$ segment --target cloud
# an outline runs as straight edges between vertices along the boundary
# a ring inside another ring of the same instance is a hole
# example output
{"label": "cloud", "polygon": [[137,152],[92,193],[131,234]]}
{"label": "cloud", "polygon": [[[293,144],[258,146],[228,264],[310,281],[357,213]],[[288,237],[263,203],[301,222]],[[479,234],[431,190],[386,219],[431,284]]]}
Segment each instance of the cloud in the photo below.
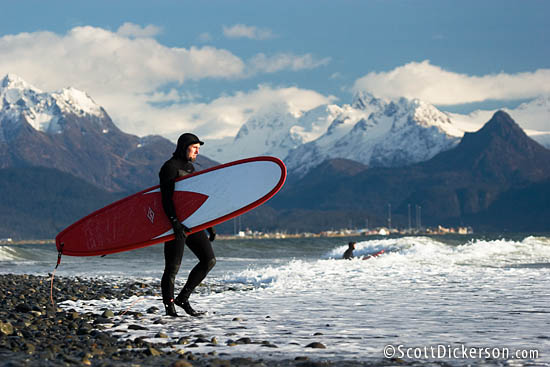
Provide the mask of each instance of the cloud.
{"label": "cloud", "polygon": [[143,38],[148,38],[153,37],[161,33],[161,28],[153,25],[148,25],[144,27],[137,25],[132,23],[126,22],[117,30],[117,34],[118,34],[124,37]]}
{"label": "cloud", "polygon": [[259,53],[252,58],[249,63],[250,71],[253,73],[261,72],[268,73],[272,73],[284,70],[289,70],[296,71],[315,68],[326,65],[330,62],[330,58],[326,58],[317,60],[310,54],[300,55],[296,55],[288,53],[281,53],[270,56],[268,56],[262,53]]}
{"label": "cloud", "polygon": [[244,77],[245,63],[238,57],[226,50],[209,47],[195,47],[185,48],[167,47],[150,38],[135,37],[139,35],[154,35],[153,28],[142,28],[125,24],[116,33],[100,28],[86,26],[74,28],[64,35],[47,32],[24,33],[0,37],[0,75],[15,73],[42,90],[52,91],[71,86],[87,92],[95,101],[106,109],[116,123],[123,131],[140,135],[155,133],[162,134],[167,131],[166,122],[175,120],[169,109],[159,107],[163,104],[179,104],[188,102],[193,96],[174,91],[162,92],[166,85],[179,86],[189,80],[200,80],[205,78],[236,79]]}
{"label": "cloud", "polygon": [[70,85],[85,90],[91,94],[99,96],[107,90],[125,93],[137,93],[148,92],[168,83],[182,83],[188,80],[199,80],[205,78],[219,78],[230,79],[244,77],[245,63],[229,51],[206,46],[185,48],[167,47],[150,38],[136,38],[122,35],[121,33],[129,34],[130,25],[121,26],[127,31],[114,33],[105,29],[87,26],[74,28],[65,35],[59,35],[49,32],[24,33],[0,37],[0,73],[14,72],[38,86],[48,90]]}
{"label": "cloud", "polygon": [[183,130],[197,131],[206,138],[219,138],[235,134],[251,113],[276,101],[286,103],[292,111],[307,110],[332,99],[316,92],[295,87],[271,87],[263,85],[245,92],[234,92],[208,100],[185,89],[185,82],[207,79],[239,80],[258,73],[276,72],[284,69],[297,70],[322,65],[325,61],[316,61],[310,55],[298,56],[288,54],[269,57],[262,55],[247,63],[229,51],[209,46],[182,48],[164,46],[152,37],[160,31],[154,27],[142,27],[126,23],[115,32],[91,26],[76,27],[62,35],[51,32],[22,33],[0,37],[0,77],[8,73],[17,74],[31,84],[45,91],[53,91],[70,86],[85,91],[99,104],[104,107],[119,128],[126,132],[138,135],[159,134],[175,140]]}
{"label": "cloud", "polygon": [[255,40],[264,40],[269,39],[275,37],[271,30],[258,28],[254,26],[249,26],[242,24],[237,24],[230,27],[223,26],[223,34],[228,38],[247,38]]}
{"label": "cloud", "polygon": [[[306,90],[295,87],[274,87],[260,84],[257,88],[246,92],[240,91],[221,96],[208,102],[173,103],[162,108],[157,108],[149,103],[151,98],[144,95],[135,96],[119,95],[114,95],[109,98],[116,100],[117,105],[125,106],[124,115],[117,118],[117,124],[121,123],[126,129],[138,135],[159,134],[175,141],[182,131],[192,130],[202,138],[209,139],[215,139],[230,136],[235,136],[241,126],[249,117],[260,109],[275,104],[282,104],[286,105],[290,113],[299,114],[323,104],[331,103],[336,98],[329,96],[325,96],[311,90]],[[154,99],[159,102],[172,101],[181,99],[182,95],[176,91],[171,90],[163,94],[155,94]]]}
{"label": "cloud", "polygon": [[490,100],[508,100],[534,98],[542,94],[550,94],[550,69],[539,69],[533,72],[525,72],[513,74],[502,73],[479,76],[473,76],[452,72],[431,64],[429,60],[421,62],[411,62],[387,72],[371,72],[357,80],[353,87],[354,91],[366,91],[380,97],[393,98],[398,97],[417,98],[436,105],[451,105],[485,101]]}

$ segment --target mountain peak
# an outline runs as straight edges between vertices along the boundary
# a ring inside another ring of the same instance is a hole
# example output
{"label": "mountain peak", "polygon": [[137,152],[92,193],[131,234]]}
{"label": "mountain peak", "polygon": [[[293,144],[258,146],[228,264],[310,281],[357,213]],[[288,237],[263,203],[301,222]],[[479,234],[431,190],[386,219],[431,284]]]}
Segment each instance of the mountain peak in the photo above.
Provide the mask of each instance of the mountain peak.
{"label": "mountain peak", "polygon": [[17,75],[13,73],[9,73],[4,76],[4,77],[0,83],[0,86],[3,88],[29,89],[36,89],[32,87],[26,82],[26,81]]}
{"label": "mountain peak", "polygon": [[509,114],[502,110],[498,110],[500,111],[495,112],[491,119],[479,130],[480,133],[484,133],[497,134],[503,137],[507,136],[513,133],[517,134],[526,135],[519,125],[515,122]]}
{"label": "mountain peak", "polygon": [[517,123],[513,120],[509,114],[499,109],[492,117],[482,128],[475,133],[466,133],[462,140],[461,145],[469,146],[470,148],[477,147],[476,151],[483,147],[491,146],[491,144],[499,144],[499,142],[505,142],[520,147],[525,147],[534,144],[538,144],[529,138]]}
{"label": "mountain peak", "polygon": [[361,91],[356,93],[353,98],[352,103],[352,107],[356,109],[363,110],[367,109],[370,106],[381,108],[385,106],[387,102],[383,99],[377,98],[372,94],[368,92]]}
{"label": "mountain peak", "polygon": [[517,123],[505,111],[497,111],[487,123],[479,130],[473,133],[466,133],[457,147],[448,151],[441,153],[423,165],[427,167],[435,168],[444,171],[457,168],[471,172],[475,176],[497,178],[506,181],[538,180],[545,177],[545,173],[539,168],[547,165],[550,160],[550,151],[545,148],[527,136]]}
{"label": "mountain peak", "polygon": [[[107,120],[106,114],[102,108],[94,102],[92,98],[84,92],[72,87],[66,88],[58,92],[43,92],[28,83],[22,78],[10,72],[0,81],[0,117],[11,122],[4,127],[0,126],[0,131],[4,140],[13,138],[13,134],[24,120],[35,130],[52,134],[60,133],[65,125],[66,116],[73,115],[81,117],[88,116],[96,120]],[[10,133],[5,129],[10,125]],[[108,126],[107,130],[112,129]]]}

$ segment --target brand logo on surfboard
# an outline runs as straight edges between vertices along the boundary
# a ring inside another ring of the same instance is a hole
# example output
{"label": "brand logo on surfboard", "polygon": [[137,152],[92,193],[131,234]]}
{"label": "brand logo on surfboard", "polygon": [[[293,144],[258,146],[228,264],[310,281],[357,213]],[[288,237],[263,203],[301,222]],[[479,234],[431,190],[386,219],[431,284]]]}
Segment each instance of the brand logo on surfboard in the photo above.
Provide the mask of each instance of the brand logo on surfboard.
{"label": "brand logo on surfboard", "polygon": [[154,220],[155,214],[153,210],[149,207],[148,210],[147,214],[147,218],[149,219],[152,224],[154,224]]}

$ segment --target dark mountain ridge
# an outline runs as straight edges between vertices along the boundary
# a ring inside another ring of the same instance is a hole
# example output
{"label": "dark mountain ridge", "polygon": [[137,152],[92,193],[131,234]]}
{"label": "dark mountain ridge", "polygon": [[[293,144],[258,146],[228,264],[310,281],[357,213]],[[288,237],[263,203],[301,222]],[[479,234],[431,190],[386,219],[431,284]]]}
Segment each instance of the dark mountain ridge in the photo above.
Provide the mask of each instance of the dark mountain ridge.
{"label": "dark mountain ridge", "polygon": [[28,167],[8,168],[0,169],[0,188],[3,198],[0,202],[0,238],[29,239],[51,239],[61,230],[78,219],[102,207],[123,197],[124,193],[112,193],[101,189],[84,180],[67,173],[51,168],[26,166]]}
{"label": "dark mountain ridge", "polygon": [[[392,226],[407,227],[409,209],[415,222],[416,208],[420,209],[422,225],[433,226],[440,224],[448,226],[465,225],[489,231],[548,231],[550,221],[550,151],[529,138],[505,112],[498,112],[483,128],[474,133],[467,134],[455,148],[437,155],[428,161],[401,168],[369,168],[357,162],[343,159],[333,159],[326,161],[302,178],[290,176],[282,190],[266,204],[241,217],[242,226],[265,231],[279,230],[316,232],[347,227],[386,226],[388,213],[391,209]],[[56,163],[56,155],[75,153],[68,161],[75,160],[87,168],[90,160],[95,160],[95,145],[90,143],[105,136],[96,136],[98,131],[67,127],[67,133],[51,137],[21,123],[18,139],[27,144],[27,148],[11,155],[12,163],[21,167],[0,169],[0,189],[6,199],[0,206],[0,237],[29,238],[53,238],[58,231],[90,212],[137,190],[130,189],[117,194],[92,185],[92,169],[84,180],[52,168],[38,167],[31,165],[35,160]],[[168,145],[161,158],[155,158],[157,150],[132,148],[136,141],[129,135],[127,142],[111,136],[114,147],[110,147],[98,167],[116,163],[122,169],[128,169],[130,176],[140,175],[139,164],[129,166],[128,162],[141,162],[151,168],[151,185],[158,183],[156,175],[161,163],[173,152],[173,146]],[[219,226],[219,233],[233,233],[233,221]],[[110,188],[123,185],[124,179],[115,175]],[[58,144],[57,148],[50,148],[54,141]],[[104,177],[107,173],[97,175]]]}
{"label": "dark mountain ridge", "polygon": [[524,182],[544,180],[548,175],[550,151],[529,137],[525,133],[506,112],[498,111],[480,130],[474,133],[466,133],[457,147],[448,151],[443,152],[432,159],[418,165],[431,172],[454,170],[468,171],[475,175],[479,180],[498,181],[512,185]]}

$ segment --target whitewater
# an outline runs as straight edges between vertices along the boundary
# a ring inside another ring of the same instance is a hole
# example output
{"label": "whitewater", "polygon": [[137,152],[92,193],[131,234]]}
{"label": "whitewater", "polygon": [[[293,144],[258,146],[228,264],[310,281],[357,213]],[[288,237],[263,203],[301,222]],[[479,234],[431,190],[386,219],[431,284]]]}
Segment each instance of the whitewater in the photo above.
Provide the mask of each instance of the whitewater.
{"label": "whitewater", "polygon": [[[279,359],[307,355],[310,359],[376,361],[443,361],[452,365],[484,363],[502,365],[550,365],[550,279],[550,235],[450,236],[435,237],[420,236],[400,237],[313,238],[270,240],[218,240],[214,242],[217,265],[192,297],[193,307],[209,311],[203,318],[164,318],[159,286],[164,260],[161,245],[103,257],[63,257],[56,276],[98,278],[112,282],[113,287],[123,287],[127,281],[139,281],[158,290],[158,295],[125,299],[69,300],[58,303],[61,308],[100,314],[107,309],[118,313],[128,309],[144,313],[139,320],[126,316],[116,316],[110,331],[122,338],[142,337],[157,342],[164,340],[156,337],[161,330],[173,339],[193,333],[216,336],[218,342],[198,344],[194,352]],[[58,257],[54,245],[2,245],[0,249],[0,273],[49,275]],[[178,290],[183,284],[188,272],[197,261],[187,248],[178,278]],[[256,341],[268,341],[273,348],[263,348],[256,344],[229,346],[226,341],[250,338]],[[357,241],[354,260],[341,260],[349,240]],[[312,342],[322,343],[326,349],[304,348]],[[365,256],[381,250],[386,251],[381,256],[362,260]],[[148,330],[130,330],[127,326],[137,323]],[[63,294],[55,294],[57,300],[63,300]],[[480,352],[465,355],[463,350]]]}

